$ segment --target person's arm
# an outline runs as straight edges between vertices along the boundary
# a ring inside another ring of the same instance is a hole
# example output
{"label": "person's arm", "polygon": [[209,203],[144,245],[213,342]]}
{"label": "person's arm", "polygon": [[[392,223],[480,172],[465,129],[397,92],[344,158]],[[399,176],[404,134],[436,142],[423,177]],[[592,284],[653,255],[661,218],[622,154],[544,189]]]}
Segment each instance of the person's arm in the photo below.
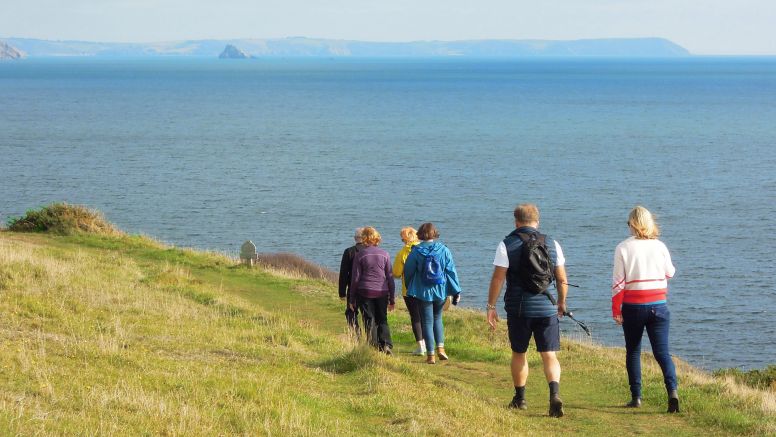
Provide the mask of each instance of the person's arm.
{"label": "person's arm", "polygon": [[389,293],[389,310],[392,311],[395,304],[395,283],[393,279],[392,268],[389,256],[386,251],[385,262],[385,276],[388,287]]}
{"label": "person's arm", "polygon": [[449,249],[445,247],[445,253],[447,258],[447,262],[445,266],[446,284],[446,295],[454,297],[452,301],[455,306],[460,302],[460,294],[462,290],[460,284],[452,254]]}
{"label": "person's arm", "polygon": [[357,252],[354,258],[352,267],[351,272],[350,291],[349,295],[350,299],[350,303],[351,309],[355,307],[356,296],[357,292],[357,285],[360,278],[360,268],[359,255]]}
{"label": "person's arm", "polygon": [[556,288],[558,297],[557,300],[557,309],[558,315],[562,317],[567,310],[566,300],[568,288],[567,277],[565,266],[558,266],[555,268]]}
{"label": "person's arm", "polygon": [[487,309],[487,321],[490,326],[491,330],[495,330],[496,325],[499,320],[495,307],[496,302],[499,296],[506,277],[508,267],[495,266],[490,283],[487,302],[488,306]]}
{"label": "person's arm", "polygon": [[408,289],[411,283],[416,272],[416,260],[415,262],[416,254],[416,250],[411,250],[405,261],[403,269],[404,277],[404,284]]}
{"label": "person's arm", "polygon": [[671,279],[675,274],[676,269],[675,268],[672,262],[670,253],[665,245],[662,246],[664,246],[665,258],[665,268],[666,274],[665,272],[666,279]]}
{"label": "person's arm", "polygon": [[347,294],[347,288],[349,284],[350,280],[350,276],[352,265],[352,259],[349,255],[349,249],[346,249],[343,253],[341,260],[340,268],[339,273],[339,295],[340,299],[345,299]]}
{"label": "person's arm", "polygon": [[404,266],[406,259],[407,255],[406,251],[403,247],[397,254],[394,261],[392,271],[393,277],[397,279],[401,279],[403,274]]}
{"label": "person's arm", "polygon": [[620,247],[617,247],[614,255],[612,283],[612,317],[618,325],[621,325],[623,321],[621,313],[621,309],[624,296],[625,281],[626,281],[625,265],[622,253]]}

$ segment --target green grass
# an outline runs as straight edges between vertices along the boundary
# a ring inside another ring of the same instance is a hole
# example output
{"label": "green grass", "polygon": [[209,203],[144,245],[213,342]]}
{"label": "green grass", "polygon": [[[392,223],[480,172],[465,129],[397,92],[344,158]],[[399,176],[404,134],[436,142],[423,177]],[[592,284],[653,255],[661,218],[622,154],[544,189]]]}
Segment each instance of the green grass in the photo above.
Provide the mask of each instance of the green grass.
{"label": "green grass", "polygon": [[776,365],[770,365],[763,369],[756,369],[745,371],[735,368],[723,369],[713,372],[717,376],[731,376],[737,381],[754,388],[767,390],[768,389],[776,390]]}
{"label": "green grass", "polygon": [[217,254],[166,247],[146,238],[134,236],[100,236],[80,233],[69,236],[0,232],[0,397],[0,434],[7,435],[554,435],[775,435],[774,392],[751,389],[726,376],[715,377],[679,363],[682,414],[665,415],[665,394],[659,370],[645,355],[644,407],[636,411],[620,407],[628,398],[623,350],[564,340],[560,357],[563,368],[561,391],[568,414],[560,420],[546,417],[547,390],[537,353],[529,352],[528,411],[511,411],[504,408],[512,396],[505,322],[493,333],[486,329],[483,313],[455,308],[444,315],[450,361],[430,367],[409,353],[415,346],[403,306],[389,316],[397,354],[388,358],[353,340],[344,327],[343,306],[332,283],[236,266],[232,260]]}

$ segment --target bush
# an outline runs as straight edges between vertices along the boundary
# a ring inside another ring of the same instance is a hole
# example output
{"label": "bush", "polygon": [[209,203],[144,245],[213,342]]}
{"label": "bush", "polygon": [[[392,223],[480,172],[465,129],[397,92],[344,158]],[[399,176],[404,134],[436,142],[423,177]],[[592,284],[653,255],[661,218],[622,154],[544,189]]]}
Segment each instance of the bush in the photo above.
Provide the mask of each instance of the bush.
{"label": "bush", "polygon": [[743,371],[737,368],[721,369],[714,372],[714,376],[731,376],[737,381],[755,388],[762,389],[770,389],[776,391],[776,365],[770,365],[763,369],[756,369],[748,371]]}
{"label": "bush", "polygon": [[81,205],[72,205],[65,203],[54,203],[35,210],[30,210],[22,217],[10,218],[7,223],[8,230],[19,232],[49,232],[62,235],[70,235],[80,233],[90,233],[112,235],[122,234],[114,225],[107,221],[101,213]]}
{"label": "bush", "polygon": [[258,255],[257,264],[268,268],[296,274],[313,279],[319,279],[334,283],[338,282],[338,274],[321,266],[307,260],[297,255],[289,253],[263,253]]}

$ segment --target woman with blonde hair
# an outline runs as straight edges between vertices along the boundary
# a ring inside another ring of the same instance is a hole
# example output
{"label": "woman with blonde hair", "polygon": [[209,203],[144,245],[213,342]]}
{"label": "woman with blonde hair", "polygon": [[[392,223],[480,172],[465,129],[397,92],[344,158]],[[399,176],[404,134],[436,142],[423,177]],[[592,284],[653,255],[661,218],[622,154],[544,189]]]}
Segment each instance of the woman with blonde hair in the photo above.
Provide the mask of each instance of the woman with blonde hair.
{"label": "woman with blonde hair", "polygon": [[404,245],[400,251],[395,256],[393,267],[393,274],[394,278],[400,279],[402,283],[402,294],[410,316],[412,329],[414,336],[418,346],[414,353],[416,355],[423,355],[425,352],[425,344],[422,331],[420,309],[420,303],[413,297],[407,295],[407,288],[404,282],[404,265],[413,247],[420,243],[417,237],[417,231],[413,228],[408,226],[401,229],[400,235]]}
{"label": "woman with blonde hair", "polygon": [[612,296],[612,312],[614,321],[623,327],[626,347],[626,365],[632,399],[626,406],[636,408],[641,407],[641,367],[640,358],[643,333],[646,328],[655,359],[661,367],[668,396],[668,413],[680,412],[675,367],[669,352],[669,336],[670,314],[667,305],[668,280],[676,273],[668,249],[658,238],[660,231],[650,211],[641,206],[637,206],[630,212],[627,223],[632,236],[618,244],[615,250],[614,260]]}
{"label": "woman with blonde hair", "polygon": [[378,231],[373,227],[365,227],[362,232],[362,243],[365,247],[357,252],[353,261],[349,299],[349,305],[353,311],[357,306],[362,314],[365,330],[370,343],[388,355],[392,354],[392,341],[387,319],[387,311],[393,311],[395,303],[395,285],[392,276],[392,267],[388,252],[377,247],[381,241],[381,237]]}

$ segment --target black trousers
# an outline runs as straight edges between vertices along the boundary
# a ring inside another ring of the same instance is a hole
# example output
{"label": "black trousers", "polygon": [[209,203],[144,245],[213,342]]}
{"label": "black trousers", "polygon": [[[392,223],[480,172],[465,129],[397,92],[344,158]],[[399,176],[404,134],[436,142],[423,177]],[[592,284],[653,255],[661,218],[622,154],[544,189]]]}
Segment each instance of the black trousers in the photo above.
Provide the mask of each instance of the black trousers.
{"label": "black trousers", "polygon": [[392,348],[393,346],[390,331],[387,320],[388,296],[377,298],[367,298],[357,295],[357,308],[361,310],[364,324],[364,329],[367,334],[367,338],[370,344],[382,350],[387,347]]}
{"label": "black trousers", "polygon": [[418,300],[413,297],[409,296],[405,296],[404,299],[407,308],[410,315],[412,330],[416,341],[420,341],[423,340],[423,337],[421,321],[420,305]]}
{"label": "black trousers", "polygon": [[357,305],[354,310],[350,308],[349,302],[350,300],[349,293],[349,289],[346,298],[346,306],[345,315],[348,326],[355,331],[356,335],[360,338],[361,332],[359,325],[358,316],[359,309]]}

